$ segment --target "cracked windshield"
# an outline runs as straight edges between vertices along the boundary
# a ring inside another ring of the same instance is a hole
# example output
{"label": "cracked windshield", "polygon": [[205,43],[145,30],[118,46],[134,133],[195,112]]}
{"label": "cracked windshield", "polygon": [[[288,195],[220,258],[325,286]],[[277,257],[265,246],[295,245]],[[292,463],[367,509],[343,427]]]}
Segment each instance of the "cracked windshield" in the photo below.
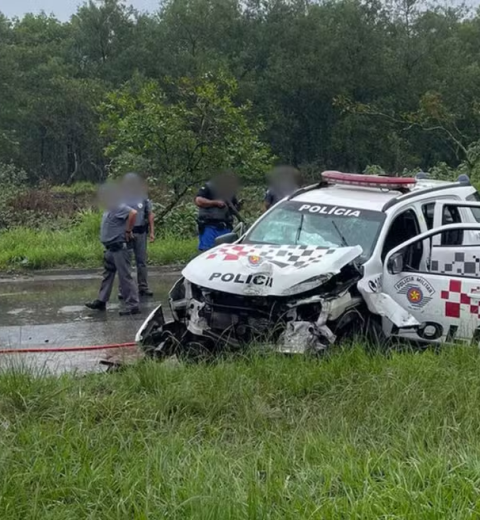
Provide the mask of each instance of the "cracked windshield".
{"label": "cracked windshield", "polygon": [[362,258],[366,260],[371,254],[384,219],[384,213],[348,207],[327,205],[318,205],[294,202],[285,202],[267,215],[248,233],[245,243],[261,243],[285,245],[304,245],[322,247],[342,247],[356,245],[361,245],[363,251]]}

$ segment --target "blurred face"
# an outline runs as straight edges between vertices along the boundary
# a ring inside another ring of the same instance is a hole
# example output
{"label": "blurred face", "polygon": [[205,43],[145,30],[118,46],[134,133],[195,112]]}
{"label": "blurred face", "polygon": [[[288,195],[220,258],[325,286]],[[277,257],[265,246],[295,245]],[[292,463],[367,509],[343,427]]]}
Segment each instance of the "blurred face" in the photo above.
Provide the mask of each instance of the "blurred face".
{"label": "blurred face", "polygon": [[127,174],[124,178],[122,182],[122,191],[124,196],[128,198],[128,197],[145,196],[146,192],[146,186],[142,178],[136,175],[131,174]]}
{"label": "blurred face", "polygon": [[237,192],[239,187],[239,183],[238,178],[234,173],[230,172],[219,175],[213,181],[216,190],[220,198],[230,198],[234,196]]}
{"label": "blurred face", "polygon": [[100,186],[98,193],[98,203],[100,207],[104,210],[108,210],[112,209],[117,206],[120,202],[120,192],[119,188],[117,184],[110,183]]}
{"label": "blurred face", "polygon": [[273,170],[270,176],[270,184],[272,188],[276,189],[280,192],[287,192],[296,188],[298,183],[297,172],[294,168],[286,167],[281,167]]}

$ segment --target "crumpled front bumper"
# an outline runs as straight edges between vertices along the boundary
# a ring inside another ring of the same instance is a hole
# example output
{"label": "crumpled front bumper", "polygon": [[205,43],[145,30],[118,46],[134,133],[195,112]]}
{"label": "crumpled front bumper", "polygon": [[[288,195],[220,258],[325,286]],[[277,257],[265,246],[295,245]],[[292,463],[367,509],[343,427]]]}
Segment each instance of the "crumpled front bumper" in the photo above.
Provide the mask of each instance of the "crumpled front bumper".
{"label": "crumpled front bumper", "polygon": [[[337,338],[327,324],[328,320],[340,316],[345,305],[353,305],[351,297],[347,292],[331,301],[324,301],[321,297],[317,296],[291,301],[282,308],[281,315],[272,313],[265,315],[265,308],[237,308],[225,309],[223,305],[218,309],[210,302],[200,301],[195,297],[179,300],[179,306],[171,301],[173,319],[166,321],[161,305],[151,312],[136,334],[136,342],[144,351],[158,353],[175,343],[179,345],[184,341],[186,345],[190,342],[215,344],[215,348],[219,348],[222,344],[237,347],[253,342],[269,344],[278,352],[293,353],[318,352],[326,349]],[[180,305],[182,310],[180,317],[178,311]]]}
{"label": "crumpled front bumper", "polygon": [[165,324],[165,320],[163,312],[163,307],[161,304],[153,310],[146,319],[143,323],[140,328],[137,332],[135,336],[135,343],[139,346],[144,346],[149,339],[152,340],[152,334],[154,334],[157,328],[163,327]]}

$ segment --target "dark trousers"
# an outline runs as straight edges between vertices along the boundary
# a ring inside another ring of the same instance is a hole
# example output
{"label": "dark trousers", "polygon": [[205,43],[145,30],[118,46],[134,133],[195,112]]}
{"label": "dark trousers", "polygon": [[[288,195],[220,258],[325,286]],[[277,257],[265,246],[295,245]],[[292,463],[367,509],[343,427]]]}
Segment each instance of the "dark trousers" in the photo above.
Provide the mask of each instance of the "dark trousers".
{"label": "dark trousers", "polygon": [[[134,240],[132,243],[132,248],[136,266],[138,290],[140,292],[148,290],[147,269],[147,232],[141,233],[134,233]],[[119,286],[119,295],[123,297],[123,294],[121,286]]]}
{"label": "dark trousers", "polygon": [[109,301],[113,287],[116,273],[118,273],[120,291],[124,298],[127,309],[137,308],[139,304],[138,292],[131,273],[131,261],[132,253],[131,249],[125,248],[113,251],[111,250],[105,250],[104,255],[104,266],[103,277],[99,293],[98,299],[105,303]]}
{"label": "dark trousers", "polygon": [[134,239],[135,237],[133,248],[137,272],[137,279],[138,287],[139,291],[143,291],[148,290],[147,271],[147,233],[145,232],[143,233],[134,233]]}

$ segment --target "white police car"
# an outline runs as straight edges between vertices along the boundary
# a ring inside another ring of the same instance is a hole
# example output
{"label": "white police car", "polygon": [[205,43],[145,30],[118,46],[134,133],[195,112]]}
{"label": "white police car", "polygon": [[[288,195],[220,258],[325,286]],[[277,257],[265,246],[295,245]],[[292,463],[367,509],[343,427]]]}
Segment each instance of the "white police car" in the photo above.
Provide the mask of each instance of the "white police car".
{"label": "white police car", "polygon": [[237,346],[258,339],[274,343],[281,352],[320,351],[354,333],[363,332],[384,338],[398,337],[425,342],[441,342],[457,340],[480,341],[480,197],[465,175],[454,183],[417,178],[400,178],[329,172],[323,172],[321,183],[299,190],[270,209],[241,237],[231,234],[220,237],[217,247],[198,256],[186,266],[170,293],[171,320],[165,321],[161,305],[150,315],[137,334],[137,342],[148,352],[154,354],[170,353],[176,348],[194,348],[199,345],[209,349]]}

